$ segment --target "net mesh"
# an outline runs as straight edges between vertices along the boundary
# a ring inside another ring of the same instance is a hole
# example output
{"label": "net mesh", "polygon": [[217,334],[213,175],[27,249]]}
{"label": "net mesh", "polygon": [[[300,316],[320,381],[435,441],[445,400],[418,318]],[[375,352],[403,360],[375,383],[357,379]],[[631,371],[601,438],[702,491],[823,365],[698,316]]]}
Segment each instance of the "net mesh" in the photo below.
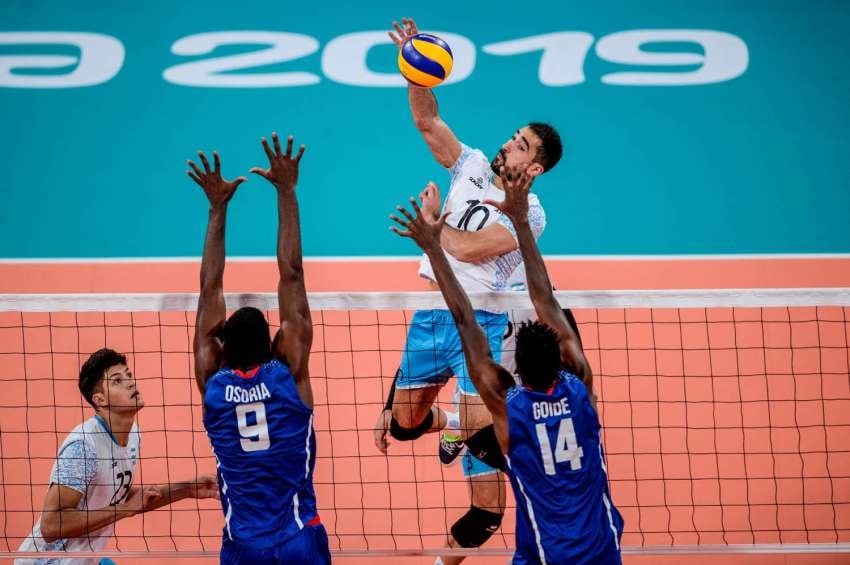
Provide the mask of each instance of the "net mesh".
{"label": "net mesh", "polygon": [[[807,291],[698,291],[687,293],[558,293],[563,305],[572,305],[594,376],[613,501],[625,517],[624,550],[723,545],[844,543],[850,538],[850,291],[811,290]],[[143,436],[135,484],[170,482],[214,472],[215,465],[201,420],[201,399],[192,377],[193,295],[77,296],[0,296],[0,552],[15,551],[39,517],[58,447],[70,430],[92,414],[77,388],[78,367],[91,351],[107,346],[126,353],[146,403],[137,420]],[[314,482],[322,521],[328,529],[332,551],[342,554],[369,551],[432,551],[443,547],[450,525],[469,508],[469,488],[459,466],[442,468],[437,457],[437,433],[406,443],[392,442],[386,457],[374,445],[373,428],[397,368],[414,309],[440,306],[439,294],[413,293],[392,295],[311,295],[315,326],[311,368],[318,450]],[[218,552],[224,518],[216,501],[191,499],[119,522],[110,547],[122,552],[167,550]],[[484,547],[507,552],[513,546],[514,504],[509,492],[504,525]],[[271,324],[277,323],[276,298],[270,295],[228,296],[228,307],[250,304],[265,308]],[[494,301],[517,312],[529,306],[527,297],[475,297],[479,307]],[[441,406],[452,410],[453,379],[438,396]]]}

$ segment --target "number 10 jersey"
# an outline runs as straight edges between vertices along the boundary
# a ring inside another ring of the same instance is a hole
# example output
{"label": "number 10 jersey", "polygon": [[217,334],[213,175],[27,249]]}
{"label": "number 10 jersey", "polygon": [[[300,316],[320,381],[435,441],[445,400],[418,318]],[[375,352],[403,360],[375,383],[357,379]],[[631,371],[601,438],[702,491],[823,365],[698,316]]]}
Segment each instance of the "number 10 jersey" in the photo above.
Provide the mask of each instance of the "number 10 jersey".
{"label": "number 10 jersey", "polygon": [[[476,232],[494,224],[500,224],[517,238],[512,222],[496,208],[483,203],[487,199],[502,201],[505,195],[494,183],[494,176],[489,161],[480,150],[463,145],[460,157],[450,169],[451,179],[449,190],[443,205],[443,211],[450,211],[447,221],[447,226],[462,231]],[[462,288],[467,292],[478,292],[512,290],[513,286],[523,287],[525,283],[524,271],[520,267],[522,263],[522,256],[518,247],[512,251],[477,262],[464,262],[447,253],[447,258]],[[546,221],[545,213],[536,195],[531,192],[528,196],[529,205],[528,220],[535,239],[539,238],[545,227]],[[419,275],[432,280],[436,279],[427,255],[423,254],[420,263]]]}
{"label": "number 10 jersey", "polygon": [[242,546],[254,548],[267,548],[284,542],[306,526],[318,523],[315,494],[312,483],[316,449],[315,435],[312,426],[313,409],[304,404],[295,385],[294,377],[286,365],[276,359],[245,373],[224,367],[208,380],[204,400],[204,422],[216,459],[221,502],[225,518],[224,536]]}

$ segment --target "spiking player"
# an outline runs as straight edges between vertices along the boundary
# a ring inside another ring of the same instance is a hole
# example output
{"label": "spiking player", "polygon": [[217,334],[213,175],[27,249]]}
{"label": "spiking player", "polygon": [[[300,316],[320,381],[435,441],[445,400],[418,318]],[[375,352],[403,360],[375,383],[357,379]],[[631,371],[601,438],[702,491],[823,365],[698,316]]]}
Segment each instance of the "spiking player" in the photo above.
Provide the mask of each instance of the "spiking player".
{"label": "spiking player", "polygon": [[252,168],[251,172],[270,180],[277,190],[279,222],[277,252],[280,279],[278,289],[280,327],[272,343],[267,322],[260,309],[241,307],[226,320],[222,278],[225,264],[224,234],[227,205],[244,176],[229,182],[221,177],[219,156],[214,152],[215,168],[211,171],[204,153],[198,153],[205,171],[189,161],[194,173],[186,171],[202,187],[211,205],[201,268],[201,287],[193,348],[197,384],[204,398],[204,423],[217,460],[222,506],[225,517],[221,564],[254,563],[318,564],[330,562],[327,534],[319,519],[312,481],[317,446],[312,424],[313,400],[308,368],[312,336],[312,323],[303,276],[299,218],[295,189],[303,148],[292,158],[293,137],[289,137],[285,154],[281,150],[277,133],[272,135],[274,152],[263,137],[262,144],[270,163],[270,169]]}
{"label": "spiking player", "polygon": [[[503,188],[498,168],[503,165],[521,166],[530,177],[537,177],[556,165],[563,153],[560,137],[553,127],[543,123],[532,123],[519,128],[490,161],[481,151],[462,144],[439,115],[436,99],[430,89],[409,85],[408,98],[414,122],[437,162],[450,171],[451,182],[443,209],[451,211],[449,226],[442,230],[441,245],[449,253],[448,261],[466,291],[494,291],[509,290],[522,259],[514,229],[509,219],[485,202],[488,198],[499,198]],[[495,472],[493,467],[470,455],[499,451],[493,435],[479,432],[492,421],[469,377],[454,324],[446,310],[425,310],[415,312],[408,334],[395,384],[394,393],[386,405],[393,407],[389,433],[399,441],[414,440],[427,433],[445,428],[445,415],[433,406],[441,387],[452,375],[456,376],[461,393],[460,426],[469,449],[464,462],[464,475],[472,476]],[[501,523],[501,514],[473,506],[454,526],[468,534],[459,542],[464,547],[476,547],[485,542]],[[491,350],[498,357],[508,321],[506,313],[480,310],[475,314],[487,333]],[[439,215],[441,200],[439,189],[431,182],[422,193],[423,211],[431,218]],[[528,214],[533,235],[538,238],[545,226],[545,214],[535,195],[530,195]],[[416,23],[406,17],[389,35],[399,48],[418,31]],[[427,256],[423,256],[419,273],[436,290],[435,274]],[[445,442],[441,443],[441,459],[444,446],[455,451],[446,455],[450,460],[463,446],[458,442]],[[488,506],[497,509],[499,503],[494,498]]]}
{"label": "spiking player", "polygon": [[516,564],[585,564],[604,565],[621,563],[619,543],[623,526],[622,518],[610,500],[598,418],[594,406],[591,372],[580,343],[556,301],[546,270],[527,219],[529,177],[519,169],[500,170],[506,197],[503,202],[489,202],[510,217],[516,229],[525,264],[530,294],[540,321],[521,325],[516,334],[517,385],[509,373],[492,359],[487,339],[475,318],[471,304],[453,272],[440,244],[440,234],[447,215],[435,220],[428,218],[411,198],[416,217],[399,207],[407,220],[392,216],[406,231],[393,227],[398,234],[413,238],[430,258],[439,286],[458,327],[471,376],[494,421],[495,436],[502,451],[517,503]]}
{"label": "spiking player", "polygon": [[[162,485],[134,485],[135,466],[140,456],[140,433],[135,418],[144,405],[144,400],[125,356],[111,349],[103,348],[91,354],[81,367],[78,384],[81,394],[94,409],[95,415],[72,430],[61,445],[52,472],[42,514],[30,534],[24,540],[18,551],[97,551],[104,548],[114,531],[114,523],[122,519],[155,509],[188,497],[201,498],[218,498],[214,476],[199,476],[196,480]],[[16,565],[95,565],[100,558],[69,557],[57,558],[16,559]]]}

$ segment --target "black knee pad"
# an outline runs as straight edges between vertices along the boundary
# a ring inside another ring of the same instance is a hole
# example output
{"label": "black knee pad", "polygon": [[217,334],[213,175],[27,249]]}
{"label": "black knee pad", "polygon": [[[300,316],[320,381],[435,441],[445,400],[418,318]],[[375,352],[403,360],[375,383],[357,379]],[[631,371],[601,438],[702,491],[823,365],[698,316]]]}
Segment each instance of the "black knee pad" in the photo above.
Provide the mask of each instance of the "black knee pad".
{"label": "black knee pad", "polygon": [[491,512],[471,505],[470,509],[453,524],[451,528],[451,534],[455,541],[463,548],[477,548],[487,541],[501,524],[503,514]]}
{"label": "black knee pad", "polygon": [[422,423],[412,428],[405,428],[400,425],[393,415],[390,426],[390,433],[392,437],[400,441],[406,441],[415,440],[431,429],[433,422],[433,410],[429,410],[429,411]]}
{"label": "black knee pad", "polygon": [[471,454],[483,462],[503,472],[506,470],[506,463],[502,452],[495,435],[494,426],[490,424],[469,437],[465,442]]}

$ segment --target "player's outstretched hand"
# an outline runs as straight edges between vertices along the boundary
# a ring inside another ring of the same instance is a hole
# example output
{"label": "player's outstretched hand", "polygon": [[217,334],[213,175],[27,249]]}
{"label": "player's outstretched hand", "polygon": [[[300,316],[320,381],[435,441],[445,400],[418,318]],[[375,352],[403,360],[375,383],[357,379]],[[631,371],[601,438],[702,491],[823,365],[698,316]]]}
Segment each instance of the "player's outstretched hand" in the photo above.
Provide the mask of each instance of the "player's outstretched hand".
{"label": "player's outstretched hand", "polygon": [[292,135],[288,136],[286,152],[282,153],[278,135],[275,131],[272,135],[274,151],[269,145],[265,137],[261,139],[262,146],[269,160],[270,165],[269,169],[263,169],[259,167],[252,167],[249,172],[262,176],[274,185],[278,190],[293,191],[298,181],[300,160],[305,150],[305,146],[301,145],[297,154],[293,158],[292,153],[294,140]]}
{"label": "player's outstretched hand", "polygon": [[505,194],[504,200],[500,202],[489,199],[485,200],[483,204],[488,204],[500,210],[514,222],[526,220],[528,215],[528,196],[532,178],[520,167],[507,167],[501,166],[499,173]]}
{"label": "player's outstretched hand", "polygon": [[247,179],[241,176],[229,182],[221,177],[221,169],[220,158],[217,152],[213,150],[214,167],[211,171],[208,160],[202,151],[198,151],[198,155],[203,167],[203,171],[191,160],[186,161],[192,170],[186,170],[188,176],[194,180],[204,191],[210,203],[211,207],[216,208],[226,205],[232,197],[239,185]]}
{"label": "player's outstretched hand", "polygon": [[414,197],[410,197],[410,203],[415,212],[415,217],[406,209],[400,205],[395,207],[407,220],[403,219],[393,214],[389,218],[404,228],[404,231],[395,226],[389,228],[399,235],[413,239],[422,250],[426,252],[440,247],[440,234],[449,213],[445,212],[441,217],[432,220],[426,217]]}
{"label": "player's outstretched hand", "polygon": [[416,22],[411,18],[402,18],[402,25],[400,25],[395,21],[391,22],[396,33],[388,32],[389,36],[399,49],[401,49],[405,42],[411,37],[419,33],[419,32]]}
{"label": "player's outstretched hand", "polygon": [[211,475],[201,475],[196,478],[195,483],[196,491],[195,489],[194,497],[199,499],[204,498],[212,498],[219,499],[220,497],[218,485],[216,477]]}

